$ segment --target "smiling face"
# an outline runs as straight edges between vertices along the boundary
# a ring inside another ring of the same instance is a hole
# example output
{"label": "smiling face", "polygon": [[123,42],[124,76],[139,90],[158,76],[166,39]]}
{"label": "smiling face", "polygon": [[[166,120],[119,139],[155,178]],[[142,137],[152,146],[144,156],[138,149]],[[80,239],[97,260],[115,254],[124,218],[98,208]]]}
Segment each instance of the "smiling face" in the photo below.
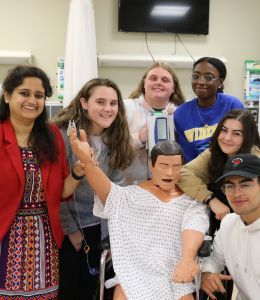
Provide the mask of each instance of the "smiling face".
{"label": "smiling face", "polygon": [[[214,104],[216,97],[218,87],[222,85],[223,81],[224,80],[220,78],[220,74],[218,70],[218,69],[208,62],[203,61],[203,62],[198,63],[195,67],[193,71],[194,74],[197,74],[201,76],[199,80],[192,80],[192,88],[194,92],[198,98],[199,104],[202,107],[208,107]],[[211,75],[213,79],[210,82],[206,82],[206,80],[204,80],[203,76],[208,76],[206,75]]]}
{"label": "smiling face", "polygon": [[248,187],[242,190],[238,188],[235,188],[234,192],[226,195],[230,205],[235,212],[240,215],[245,222],[249,224],[260,218],[260,185],[257,177],[252,179],[250,179],[240,176],[230,176],[225,179],[225,184],[232,184],[236,186],[240,184],[241,185],[247,185]]}
{"label": "smiling face", "polygon": [[148,104],[153,108],[161,109],[166,107],[169,101],[169,99],[171,95],[174,91],[174,84],[172,76],[168,71],[160,67],[158,67],[149,71],[144,81],[145,99]]}
{"label": "smiling face", "polygon": [[116,92],[113,88],[104,86],[98,86],[93,89],[92,93],[88,101],[81,97],[81,104],[84,110],[86,110],[89,118],[91,122],[90,133],[94,135],[101,135],[105,128],[108,128],[112,124],[116,117],[118,112],[118,97]]}
{"label": "smiling face", "polygon": [[44,108],[45,102],[45,91],[43,87],[42,82],[39,78],[33,77],[28,77],[24,79],[22,84],[16,87],[10,96],[6,91],[4,94],[5,102],[9,104],[10,114],[10,118],[12,122],[17,124],[21,123],[33,124],[35,120],[42,112]]}
{"label": "smiling face", "polygon": [[153,184],[157,186],[163,190],[168,191],[172,189],[175,185],[179,178],[179,176],[182,164],[182,159],[181,155],[172,155],[168,156],[164,155],[159,155],[156,161],[154,166],[153,167],[151,161],[149,161],[149,166],[152,174],[152,178],[151,180]]}
{"label": "smiling face", "polygon": [[224,122],[219,134],[218,139],[218,143],[221,150],[229,157],[236,155],[242,146],[244,138],[243,137],[243,128],[241,122],[237,120],[233,119],[226,119]]}

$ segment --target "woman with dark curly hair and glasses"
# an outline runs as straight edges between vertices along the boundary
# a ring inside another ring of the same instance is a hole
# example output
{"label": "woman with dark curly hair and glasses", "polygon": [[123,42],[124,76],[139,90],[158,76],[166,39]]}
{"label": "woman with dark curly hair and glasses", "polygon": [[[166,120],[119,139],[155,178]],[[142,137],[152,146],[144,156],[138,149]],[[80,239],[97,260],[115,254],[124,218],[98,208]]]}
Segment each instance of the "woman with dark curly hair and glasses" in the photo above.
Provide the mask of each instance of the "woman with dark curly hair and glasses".
{"label": "woman with dark curly hair and glasses", "polygon": [[202,57],[195,62],[193,66],[192,81],[192,88],[197,98],[188,101],[177,109],[174,115],[174,119],[176,135],[177,140],[184,150],[185,160],[186,163],[190,161],[196,157],[206,149],[215,130],[219,121],[225,113],[233,109],[240,109],[244,107],[243,103],[238,98],[223,93],[224,87],[224,81],[227,73],[225,65],[221,60],[213,57]]}

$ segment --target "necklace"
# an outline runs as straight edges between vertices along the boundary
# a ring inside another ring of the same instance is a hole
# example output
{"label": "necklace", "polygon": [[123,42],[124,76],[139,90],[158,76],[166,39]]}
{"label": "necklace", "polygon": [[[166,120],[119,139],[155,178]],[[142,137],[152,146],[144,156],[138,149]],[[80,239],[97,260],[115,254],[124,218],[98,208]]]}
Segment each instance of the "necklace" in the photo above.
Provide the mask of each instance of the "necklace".
{"label": "necklace", "polygon": [[202,121],[202,122],[204,126],[204,128],[207,128],[209,125],[208,126],[207,122],[205,122],[201,115],[200,111],[199,110],[198,103],[196,103],[196,105],[197,111],[201,121]]}

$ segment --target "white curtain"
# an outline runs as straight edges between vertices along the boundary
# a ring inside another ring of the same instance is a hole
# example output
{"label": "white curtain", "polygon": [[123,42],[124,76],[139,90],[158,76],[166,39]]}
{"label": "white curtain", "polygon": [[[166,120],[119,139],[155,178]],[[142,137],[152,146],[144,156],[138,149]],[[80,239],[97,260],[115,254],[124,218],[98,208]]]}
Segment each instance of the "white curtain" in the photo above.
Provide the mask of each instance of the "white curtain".
{"label": "white curtain", "polygon": [[94,10],[92,0],[71,0],[69,13],[67,33],[64,68],[64,94],[63,107],[67,106],[85,82],[97,76],[97,59],[96,46],[95,23]]}

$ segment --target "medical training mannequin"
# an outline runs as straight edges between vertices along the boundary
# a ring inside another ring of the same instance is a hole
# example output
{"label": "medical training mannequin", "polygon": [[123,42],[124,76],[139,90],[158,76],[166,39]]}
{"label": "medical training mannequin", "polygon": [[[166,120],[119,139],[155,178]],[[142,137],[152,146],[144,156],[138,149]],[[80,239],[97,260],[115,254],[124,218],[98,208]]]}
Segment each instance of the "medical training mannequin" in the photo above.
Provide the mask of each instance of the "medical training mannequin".
{"label": "medical training mannequin", "polygon": [[155,299],[171,300],[176,299],[194,299],[192,294],[195,288],[191,281],[199,270],[195,259],[197,252],[203,241],[204,235],[208,227],[208,218],[205,206],[187,197],[175,184],[178,179],[183,159],[182,150],[177,143],[169,141],[161,142],[154,146],[149,164],[152,175],[152,179],[136,185],[121,187],[113,184],[93,161],[93,152],[88,143],[84,132],[80,130],[80,139],[77,138],[76,132],[71,132],[71,145],[74,152],[83,165],[87,179],[99,198],[95,201],[94,212],[103,217],[108,218],[109,230],[114,269],[125,294],[128,300]]}

